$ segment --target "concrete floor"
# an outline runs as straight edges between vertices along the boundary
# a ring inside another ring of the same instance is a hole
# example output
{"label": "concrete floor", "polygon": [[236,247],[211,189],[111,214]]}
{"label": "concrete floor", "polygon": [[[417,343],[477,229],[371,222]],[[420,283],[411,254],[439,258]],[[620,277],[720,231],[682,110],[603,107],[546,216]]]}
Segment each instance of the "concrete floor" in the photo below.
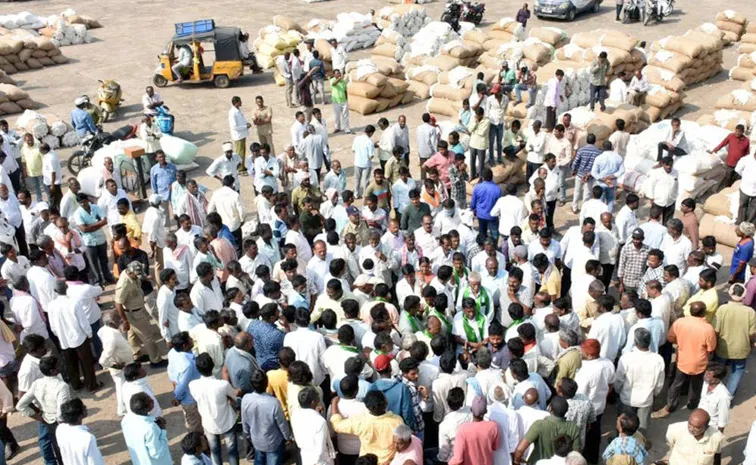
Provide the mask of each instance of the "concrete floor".
{"label": "concrete floor", "polygon": [[[95,95],[99,79],[116,79],[121,83],[126,100],[116,119],[106,125],[106,131],[138,121],[141,113],[141,96],[158,62],[157,57],[173,34],[173,23],[213,17],[217,24],[237,26],[255,36],[260,28],[270,23],[274,14],[286,14],[305,24],[312,18],[334,19],[338,12],[358,11],[362,13],[388,5],[376,0],[360,2],[341,0],[312,4],[296,1],[239,3],[226,0],[207,2],[188,0],[183,2],[111,0],[107,2],[51,0],[0,4],[0,15],[27,10],[40,15],[56,14],[70,7],[100,20],[104,28],[92,31],[96,40],[90,44],[63,48],[63,53],[71,59],[69,64],[13,75],[32,98],[46,105],[40,112],[67,120],[75,97],[84,94]],[[262,75],[248,75],[228,89],[216,89],[211,86],[171,87],[159,91],[176,118],[176,134],[194,142],[201,149],[197,160],[201,168],[189,174],[212,189],[219,183],[204,176],[204,170],[220,152],[220,144],[228,138],[227,113],[232,95],[240,95],[251,111],[255,95],[263,95],[274,111],[274,140],[279,152],[288,142],[294,110],[286,108],[282,88],[276,87],[270,73]],[[678,3],[675,13],[662,24],[653,26],[621,25],[614,22],[614,2],[605,2],[598,14],[581,15],[572,23],[531,20],[529,26],[549,25],[564,28],[569,34],[601,28],[617,27],[649,42],[674,34],[680,34],[705,22],[713,22],[717,12],[725,6],[720,2],[695,0]],[[99,377],[107,386],[94,396],[83,394],[90,416],[85,422],[96,435],[107,464],[129,463],[115,408],[113,385],[108,374],[103,371]],[[753,382],[753,360],[749,360],[748,369],[735,400],[723,455],[724,463],[740,463],[748,432],[754,417]],[[719,96],[739,87],[741,83],[729,82],[725,71],[713,79],[687,91],[686,105],[680,112],[685,118],[694,119],[713,110],[714,103]],[[149,373],[149,381],[164,411],[174,458],[180,460],[179,442],[185,431],[180,408],[171,407],[171,387],[164,370]],[[36,425],[15,413],[8,422],[25,450],[11,463],[21,465],[42,463],[36,441]],[[383,116],[393,120],[405,113],[414,138],[414,129],[425,109],[425,102],[417,101],[383,114],[363,117],[354,113],[350,114],[352,128],[361,128]],[[650,460],[662,459],[667,451],[664,436],[668,423],[686,420],[687,411],[681,409],[665,421],[652,421],[648,436],[653,440]],[[336,159],[340,160],[352,176],[351,135],[330,136],[330,145]],[[485,29],[501,17],[514,15],[521,2],[505,0],[487,4]],[[556,221],[561,231],[577,223],[577,217],[564,208],[557,212]],[[244,178],[242,189],[245,205],[251,213],[254,205],[250,178]],[[731,0],[726,7],[749,14],[754,6],[752,0]],[[604,430],[614,429],[615,409],[610,405],[604,417]],[[439,18],[444,6],[442,2],[425,5],[432,17]],[[733,47],[725,50],[725,69],[734,65],[737,54]],[[332,128],[333,117],[330,109],[323,110]],[[60,150],[62,157],[67,158],[72,151]],[[367,55],[363,50],[352,57]],[[731,252],[722,251],[729,260]]]}

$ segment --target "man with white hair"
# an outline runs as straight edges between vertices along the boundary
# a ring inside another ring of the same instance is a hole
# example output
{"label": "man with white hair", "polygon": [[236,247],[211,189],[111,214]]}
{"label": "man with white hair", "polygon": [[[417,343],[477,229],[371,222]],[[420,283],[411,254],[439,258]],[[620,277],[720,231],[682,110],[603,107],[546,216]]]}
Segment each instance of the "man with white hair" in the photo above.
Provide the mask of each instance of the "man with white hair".
{"label": "man with white hair", "polygon": [[206,170],[206,174],[219,180],[222,181],[225,176],[230,175],[234,177],[234,189],[239,191],[238,165],[243,164],[243,160],[238,154],[234,152],[234,147],[232,142],[223,142],[222,147],[223,155],[216,158]]}
{"label": "man with white hair", "polygon": [[316,130],[315,126],[311,125],[307,125],[305,133],[303,134],[302,139],[297,147],[297,151],[303,158],[307,159],[310,170],[316,172],[318,184],[322,176],[320,174],[328,149],[326,140],[320,132]]}
{"label": "man with white hair", "polygon": [[103,350],[98,361],[103,368],[107,368],[113,380],[116,394],[117,412],[119,416],[125,415],[128,410],[123,400],[122,389],[125,380],[123,372],[123,368],[128,364],[133,362],[132,351],[126,339],[119,328],[122,322],[120,315],[116,311],[107,311],[102,314],[102,322],[103,326],[98,330],[97,335],[101,341],[103,346]]}
{"label": "man with white hair", "polygon": [[580,453],[576,451],[571,451],[565,459],[565,465],[587,465],[587,461]]}
{"label": "man with white hair", "polygon": [[418,465],[423,465],[423,442],[417,437],[412,434],[412,429],[403,423],[394,428],[393,433],[393,446],[395,453],[390,465],[405,465],[409,462]]}
{"label": "man with white hair", "polygon": [[145,213],[142,226],[142,232],[145,237],[145,242],[149,244],[150,248],[150,258],[155,259],[155,276],[158,277],[160,272],[164,267],[163,248],[166,246],[165,239],[166,232],[165,227],[167,214],[161,207],[163,200],[162,196],[156,194],[152,194],[149,199],[149,206]]}

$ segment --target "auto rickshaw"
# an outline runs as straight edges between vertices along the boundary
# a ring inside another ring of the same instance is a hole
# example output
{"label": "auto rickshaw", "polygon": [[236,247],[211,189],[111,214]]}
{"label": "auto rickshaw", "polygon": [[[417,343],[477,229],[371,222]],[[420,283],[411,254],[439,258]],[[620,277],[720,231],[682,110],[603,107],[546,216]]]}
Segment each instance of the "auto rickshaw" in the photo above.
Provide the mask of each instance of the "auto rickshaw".
{"label": "auto rickshaw", "polygon": [[[158,87],[164,87],[171,82],[197,84],[195,83],[213,82],[216,87],[225,88],[229,86],[231,81],[240,78],[243,74],[244,66],[240,50],[241,29],[234,27],[219,27],[215,25],[213,20],[202,20],[193,22],[175,24],[176,33],[159,57],[160,65],[155,71],[153,78],[154,85]],[[189,46],[192,53],[192,64],[180,70],[181,76],[177,76],[173,69],[177,62],[177,58],[174,53],[178,54],[180,48]],[[205,66],[202,57],[203,43],[212,43],[215,55],[215,59],[211,66]]]}

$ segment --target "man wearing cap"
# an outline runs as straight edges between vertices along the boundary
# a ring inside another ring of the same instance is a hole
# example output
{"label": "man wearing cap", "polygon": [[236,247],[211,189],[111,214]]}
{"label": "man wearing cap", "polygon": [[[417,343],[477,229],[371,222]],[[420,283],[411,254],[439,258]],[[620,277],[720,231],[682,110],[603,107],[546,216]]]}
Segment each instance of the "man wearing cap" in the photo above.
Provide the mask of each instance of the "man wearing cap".
{"label": "man wearing cap", "polygon": [[494,453],[499,449],[501,439],[498,425],[496,422],[484,420],[487,410],[487,403],[484,397],[475,397],[471,407],[472,421],[459,426],[454,445],[452,457],[448,462],[449,465],[494,465]]}
{"label": "man wearing cap", "polygon": [[620,283],[620,292],[627,290],[636,291],[640,285],[646,269],[646,263],[651,249],[643,243],[645,235],[644,231],[640,228],[635,228],[631,234],[632,239],[630,244],[622,248],[619,255],[617,276]]}
{"label": "man wearing cap", "polygon": [[224,142],[222,145],[223,155],[215,159],[211,164],[206,171],[207,175],[222,181],[225,176],[230,175],[234,177],[234,189],[238,191],[240,188],[237,169],[243,162],[242,158],[234,151],[234,145],[230,142]]}
{"label": "man wearing cap", "polygon": [[142,290],[141,281],[145,271],[142,263],[138,261],[130,262],[124,272],[120,276],[115,291],[115,309],[123,320],[123,329],[129,333],[128,339],[134,353],[138,354],[145,350],[153,367],[160,366],[162,359],[162,355],[157,345],[160,335],[156,327],[151,324],[149,315],[145,309],[144,302],[144,294]]}
{"label": "man wearing cap", "polygon": [[171,188],[173,184],[177,179],[177,168],[173,163],[167,162],[165,153],[159,149],[155,154],[155,158],[157,162],[150,170],[150,182],[153,193],[160,196],[165,214],[165,223],[166,227],[170,224],[169,220],[171,216],[169,212],[171,197]]}
{"label": "man wearing cap", "polygon": [[85,109],[88,99],[84,96],[75,99],[74,104],[76,108],[70,112],[70,123],[81,140],[88,135],[92,135],[97,134],[98,130],[94,123],[92,117]]}

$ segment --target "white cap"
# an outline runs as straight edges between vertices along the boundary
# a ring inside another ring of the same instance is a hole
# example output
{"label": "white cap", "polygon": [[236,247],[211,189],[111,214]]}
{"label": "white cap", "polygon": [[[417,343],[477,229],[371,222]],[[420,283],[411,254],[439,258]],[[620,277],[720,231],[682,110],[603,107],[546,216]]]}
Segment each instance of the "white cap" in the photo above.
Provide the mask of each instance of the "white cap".
{"label": "white cap", "polygon": [[374,276],[369,279],[369,284],[375,285],[382,284],[383,284],[383,280],[382,280],[379,278]]}
{"label": "white cap", "polygon": [[161,203],[162,201],[162,196],[158,194],[152,194],[149,198],[149,203],[153,205],[156,205]]}
{"label": "white cap", "polygon": [[361,274],[354,280],[354,285],[358,287],[364,285],[369,284],[369,278],[367,275]]}
{"label": "white cap", "polygon": [[35,209],[37,212],[41,212],[47,210],[49,210],[49,206],[47,202],[38,202],[35,207]]}
{"label": "white cap", "polygon": [[233,144],[230,142],[224,142],[222,145],[222,149],[224,153],[229,151],[233,151]]}
{"label": "white cap", "polygon": [[302,171],[298,171],[295,175],[295,178],[297,182],[301,183],[302,181],[303,180],[310,177],[310,174],[307,172]]}
{"label": "white cap", "polygon": [[85,96],[81,96],[81,97],[76,98],[74,102],[75,105],[78,106],[85,104],[88,100]]}

